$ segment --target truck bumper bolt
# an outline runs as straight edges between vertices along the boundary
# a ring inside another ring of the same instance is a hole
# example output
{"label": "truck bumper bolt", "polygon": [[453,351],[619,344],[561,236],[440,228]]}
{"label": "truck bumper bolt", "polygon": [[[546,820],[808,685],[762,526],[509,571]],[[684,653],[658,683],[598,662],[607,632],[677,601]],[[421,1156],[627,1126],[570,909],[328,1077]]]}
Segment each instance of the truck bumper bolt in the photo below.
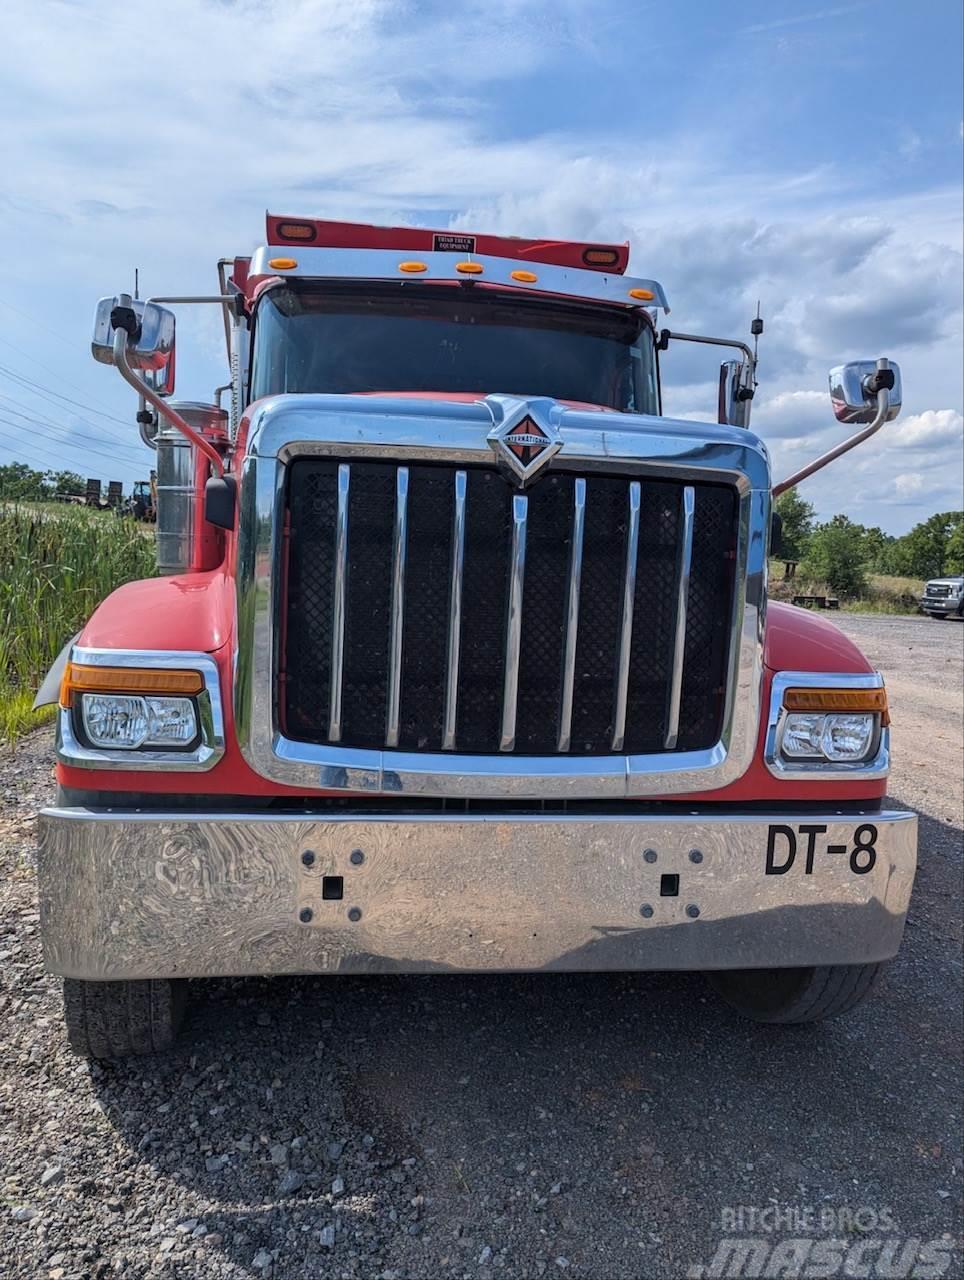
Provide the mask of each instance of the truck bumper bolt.
{"label": "truck bumper bolt", "polygon": [[640,908],[640,915],[645,918],[651,918],[654,913],[653,907],[649,904],[643,904]]}
{"label": "truck bumper bolt", "polygon": [[305,850],[300,857],[302,862],[307,868],[313,865],[315,861],[315,855],[313,851],[309,850]]}
{"label": "truck bumper bolt", "polygon": [[655,863],[657,860],[657,851],[653,849],[646,849],[643,854],[644,861],[648,863]]}
{"label": "truck bumper bolt", "polygon": [[692,863],[697,864],[701,863],[703,860],[703,854],[699,849],[694,849],[689,852],[689,859]]}
{"label": "truck bumper bolt", "polygon": [[353,922],[358,922],[362,916],[361,908],[353,907],[348,910],[348,919]]}
{"label": "truck bumper bolt", "polygon": [[362,850],[356,849],[350,853],[350,862],[354,865],[361,865],[364,861],[365,856]]}
{"label": "truck bumper bolt", "polygon": [[306,907],[301,909],[299,913],[299,919],[301,923],[306,924],[310,923],[313,918],[313,913],[312,909]]}
{"label": "truck bumper bolt", "polygon": [[686,916],[694,919],[700,916],[700,908],[694,904],[689,904],[686,908]]}

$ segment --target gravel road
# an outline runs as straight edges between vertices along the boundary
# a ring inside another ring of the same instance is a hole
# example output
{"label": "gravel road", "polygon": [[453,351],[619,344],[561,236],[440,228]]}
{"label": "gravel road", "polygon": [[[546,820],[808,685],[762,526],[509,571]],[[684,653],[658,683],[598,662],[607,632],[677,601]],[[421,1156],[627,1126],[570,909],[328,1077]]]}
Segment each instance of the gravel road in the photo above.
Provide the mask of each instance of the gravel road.
{"label": "gravel road", "polygon": [[[57,984],[40,969],[33,868],[35,814],[53,795],[47,730],[0,757],[0,1044],[0,1159],[6,1203],[0,1212],[0,1275],[58,1280],[95,1277],[354,1277],[417,1280],[568,1275],[600,1280],[663,1280],[711,1261],[736,1206],[840,1214],[847,1238],[961,1239],[961,1078],[962,626],[926,620],[844,616],[838,621],[888,674],[895,724],[894,798],[921,811],[921,864],[904,947],[875,998],[849,1017],[809,1029],[771,1029],[745,1023],[721,1008],[697,975],[352,978],[198,982],[182,1048],[166,1059],[101,1068],[69,1057],[61,1028]],[[943,1274],[960,1275],[959,1251]]]}

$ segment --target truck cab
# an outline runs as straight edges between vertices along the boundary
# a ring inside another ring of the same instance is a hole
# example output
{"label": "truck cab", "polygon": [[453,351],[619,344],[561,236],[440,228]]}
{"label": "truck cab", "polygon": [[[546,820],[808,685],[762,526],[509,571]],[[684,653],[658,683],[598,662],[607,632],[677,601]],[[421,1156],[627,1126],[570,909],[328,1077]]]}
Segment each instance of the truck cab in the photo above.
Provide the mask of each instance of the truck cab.
{"label": "truck cab", "polygon": [[[846,1011],[865,995],[900,943],[916,862],[916,817],[883,806],[891,738],[884,680],[832,624],[766,599],[772,495],[871,435],[900,408],[899,372],[885,360],[841,366],[830,375],[836,416],[862,429],[802,472],[774,486],[766,444],[749,429],[757,356],[746,343],[660,329],[668,299],[657,281],[627,277],[628,246],[527,240],[268,216],[266,243],[249,258],[221,259],[217,294],[142,301],[118,294],[98,304],[92,349],[138,392],[141,435],[157,448],[157,535],[162,576],[122,587],[102,603],[56,664],[58,804],[41,816],[40,899],[46,965],[64,978],[67,1031],[77,1052],[101,1058],[166,1047],[174,1038],[187,979],[217,975],[353,972],[700,969],[735,1008],[762,1021],[799,1022]],[[200,304],[222,309],[229,379],[212,404],[173,400],[175,306]],[[716,424],[663,416],[659,365],[685,340],[731,347],[738,356],[721,365]]]}

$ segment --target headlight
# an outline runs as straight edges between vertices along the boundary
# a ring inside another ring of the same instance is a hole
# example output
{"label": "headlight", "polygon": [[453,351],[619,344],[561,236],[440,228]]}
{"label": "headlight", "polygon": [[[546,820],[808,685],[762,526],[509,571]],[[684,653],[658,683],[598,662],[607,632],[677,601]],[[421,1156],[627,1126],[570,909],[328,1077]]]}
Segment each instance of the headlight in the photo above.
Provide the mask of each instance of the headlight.
{"label": "headlight", "polygon": [[841,762],[863,761],[870,753],[875,739],[877,716],[872,713],[858,713],[819,715],[804,713],[787,713],[782,742],[782,754],[789,759],[824,759]]}
{"label": "headlight", "polygon": [[100,693],[84,693],[81,697],[81,712],[84,731],[92,747],[134,750],[144,747],[168,748],[186,746],[197,738],[199,729],[195,705],[191,698]]}

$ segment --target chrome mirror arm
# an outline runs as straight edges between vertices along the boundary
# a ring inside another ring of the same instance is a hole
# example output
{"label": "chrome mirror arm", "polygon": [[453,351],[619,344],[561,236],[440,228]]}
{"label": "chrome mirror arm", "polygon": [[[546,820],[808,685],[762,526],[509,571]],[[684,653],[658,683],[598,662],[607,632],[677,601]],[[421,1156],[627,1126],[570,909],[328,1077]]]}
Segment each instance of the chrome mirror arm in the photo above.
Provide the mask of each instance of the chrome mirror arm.
{"label": "chrome mirror arm", "polygon": [[[774,498],[813,474],[875,434],[888,418],[890,407],[890,399],[888,385],[883,385],[876,390],[877,410],[873,420],[863,429],[803,467],[783,481],[772,487],[772,494]],[[876,363],[878,373],[887,373],[890,369],[889,359],[881,357]]]}
{"label": "chrome mirror arm", "polygon": [[199,434],[142,379],[138,377],[130,365],[127,356],[129,336],[125,328],[116,328],[113,339],[113,355],[115,367],[143,400],[147,401],[177,429],[189,439],[194,446],[208,458],[218,476],[224,476],[224,466],[222,458],[212,445]]}

